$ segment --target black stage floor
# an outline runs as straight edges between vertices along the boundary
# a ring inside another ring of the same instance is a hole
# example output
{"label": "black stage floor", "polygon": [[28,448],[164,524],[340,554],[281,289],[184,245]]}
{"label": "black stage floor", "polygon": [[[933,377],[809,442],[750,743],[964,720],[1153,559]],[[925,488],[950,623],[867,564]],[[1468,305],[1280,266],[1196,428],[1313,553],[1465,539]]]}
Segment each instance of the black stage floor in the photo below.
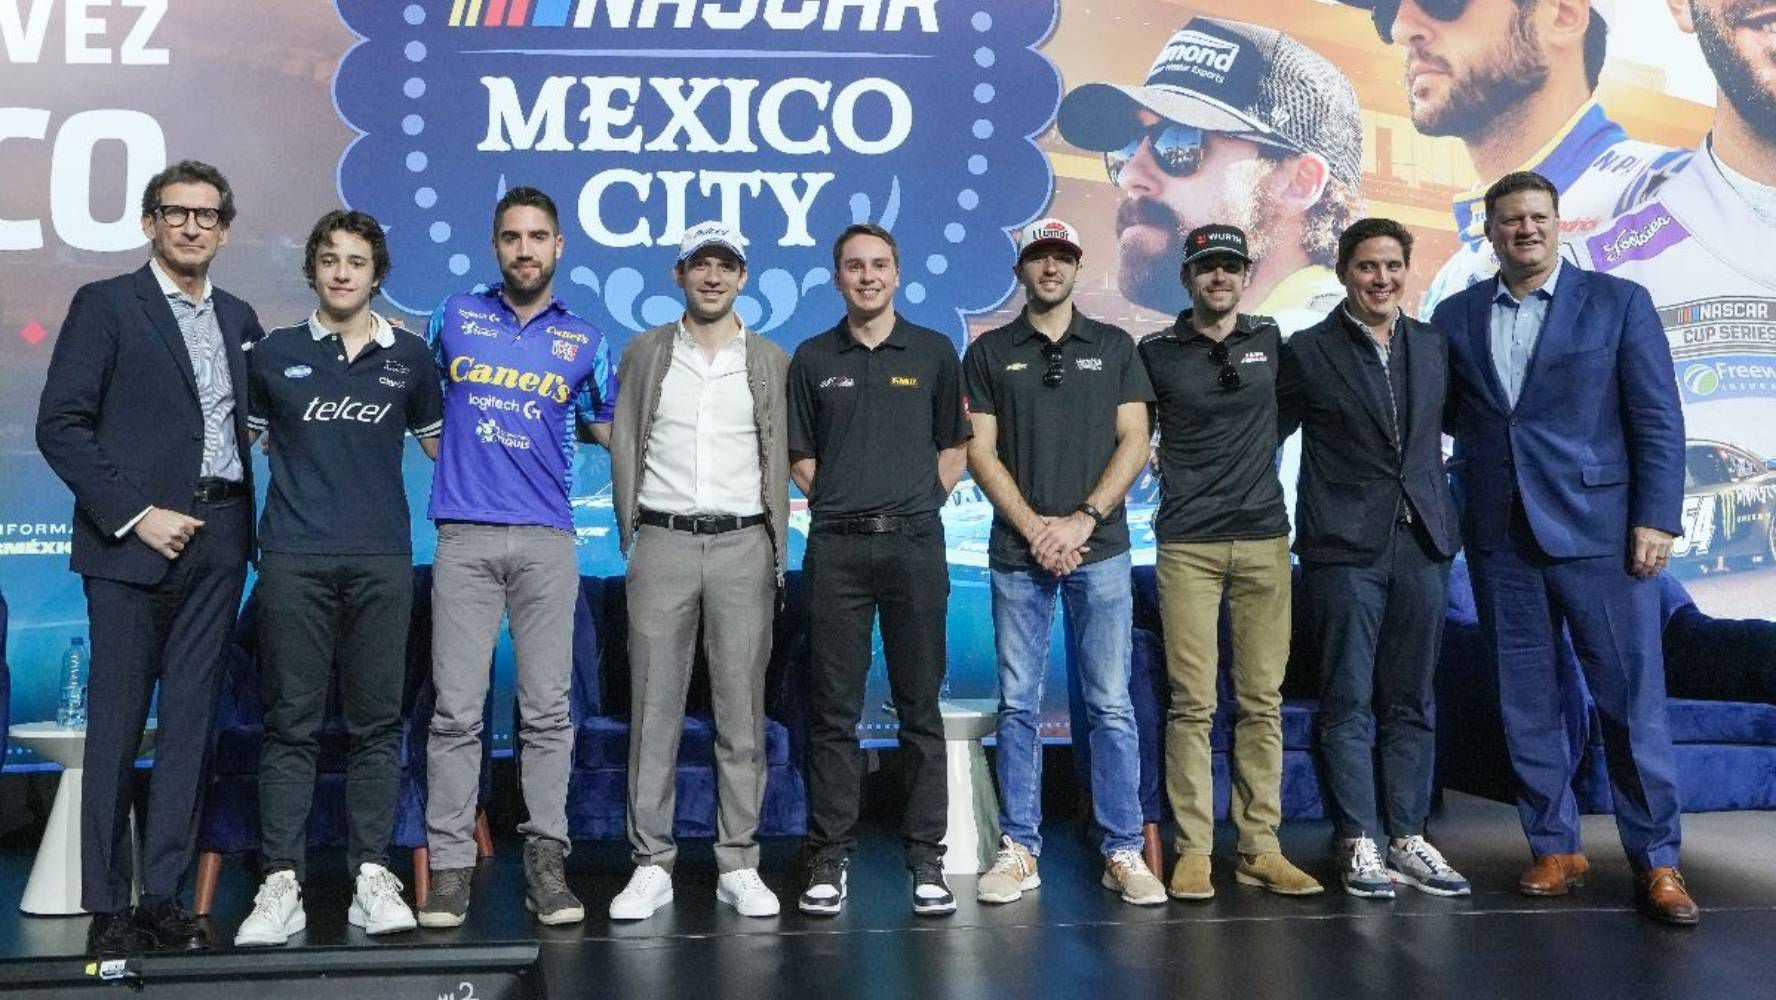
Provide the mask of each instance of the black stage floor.
{"label": "black stage floor", "polygon": [[[232,988],[235,1000],[284,994],[272,986],[296,987],[274,964],[368,959],[369,970],[393,973],[411,962],[444,963],[387,989],[339,972],[286,995],[470,1000],[458,986],[453,956],[466,968],[489,957],[487,945],[535,944],[538,970],[526,989],[550,997],[714,998],[939,997],[1601,997],[1771,997],[1776,988],[1776,823],[1768,812],[1686,816],[1685,874],[1705,913],[1700,927],[1686,930],[1655,926],[1634,912],[1628,871],[1609,816],[1585,819],[1592,883],[1568,899],[1528,900],[1511,889],[1527,855],[1511,807],[1451,794],[1433,822],[1433,837],[1477,888],[1472,898],[1446,901],[1407,891],[1393,903],[1353,899],[1331,888],[1324,896],[1290,900],[1233,884],[1226,853],[1217,858],[1215,901],[1137,909],[1098,886],[1099,862],[1072,822],[1050,824],[1042,863],[1043,887],[1016,904],[987,908],[973,902],[973,877],[952,879],[961,907],[950,918],[913,917],[896,840],[878,828],[867,831],[853,867],[850,904],[838,918],[806,918],[793,909],[792,842],[767,843],[764,877],[786,902],[784,916],[768,920],[745,919],[714,903],[714,868],[707,842],[690,844],[679,864],[676,902],[643,924],[612,924],[602,914],[629,872],[621,844],[577,845],[569,875],[591,914],[583,927],[538,928],[523,911],[517,842],[506,838],[477,876],[470,920],[455,932],[422,931],[373,941],[345,925],[349,885],[336,852],[316,860],[308,895],[310,930],[290,948],[244,954],[223,946],[207,961],[215,975],[260,974],[259,985]],[[71,968],[83,942],[86,919],[21,917],[12,898],[0,897],[0,983],[37,997],[62,994],[26,969]],[[236,859],[225,867],[214,915],[219,939],[227,939],[250,906],[254,876]],[[1330,882],[1325,822],[1286,825],[1284,848]],[[30,858],[16,849],[0,857],[0,884],[20,891]],[[144,967],[150,997],[211,995],[190,986],[157,988],[152,961]],[[474,998],[521,994],[479,987]]]}

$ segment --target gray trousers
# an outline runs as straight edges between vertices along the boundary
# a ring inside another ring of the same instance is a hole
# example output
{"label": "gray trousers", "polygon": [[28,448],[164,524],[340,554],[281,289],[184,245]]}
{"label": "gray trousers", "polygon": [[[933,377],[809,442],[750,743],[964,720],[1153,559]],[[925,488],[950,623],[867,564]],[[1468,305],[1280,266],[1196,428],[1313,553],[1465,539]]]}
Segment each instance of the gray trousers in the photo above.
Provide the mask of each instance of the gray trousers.
{"label": "gray trousers", "polygon": [[764,525],[713,535],[702,535],[643,525],[632,547],[626,585],[632,689],[632,709],[628,777],[628,834],[636,864],[671,867],[677,854],[673,834],[677,761],[695,645],[701,621],[716,729],[714,752],[718,797],[716,860],[720,872],[758,867],[756,835],[766,782],[763,728],[765,679],[772,645],[776,587],[772,544]]}
{"label": "gray trousers", "polygon": [[565,809],[573,736],[568,707],[573,621],[579,581],[572,534],[550,527],[448,523],[439,526],[433,573],[432,625],[435,710],[431,721],[427,760],[429,793],[425,821],[432,868],[473,867],[477,857],[472,837],[479,786],[482,718],[490,684],[491,660],[502,617],[508,613],[515,655],[522,789],[529,816],[518,832],[569,844]]}

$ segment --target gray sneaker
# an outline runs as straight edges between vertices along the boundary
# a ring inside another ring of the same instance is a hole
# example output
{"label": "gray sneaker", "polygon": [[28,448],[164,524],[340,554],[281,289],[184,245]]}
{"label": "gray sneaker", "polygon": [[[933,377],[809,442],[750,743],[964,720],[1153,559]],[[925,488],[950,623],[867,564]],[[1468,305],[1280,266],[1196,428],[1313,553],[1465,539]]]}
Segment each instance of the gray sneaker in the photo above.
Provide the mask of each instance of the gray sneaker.
{"label": "gray sneaker", "polygon": [[568,888],[565,876],[565,845],[552,840],[536,838],[527,841],[524,848],[523,863],[527,890],[525,904],[541,923],[548,925],[576,923],[584,919],[583,903]]}
{"label": "gray sneaker", "polygon": [[470,899],[473,867],[430,869],[428,898],[417,915],[418,925],[429,928],[450,928],[459,926],[464,922]]}

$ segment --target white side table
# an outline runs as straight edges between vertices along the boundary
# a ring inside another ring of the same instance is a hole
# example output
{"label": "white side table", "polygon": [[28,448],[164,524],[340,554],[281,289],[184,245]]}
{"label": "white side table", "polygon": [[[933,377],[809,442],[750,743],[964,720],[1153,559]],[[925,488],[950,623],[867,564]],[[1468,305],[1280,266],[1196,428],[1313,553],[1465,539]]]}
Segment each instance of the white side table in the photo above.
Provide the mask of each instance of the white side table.
{"label": "white side table", "polygon": [[[28,748],[47,761],[62,765],[63,771],[48,820],[19,908],[23,913],[44,916],[81,914],[81,808],[85,729],[62,728],[52,721],[17,724],[7,730],[11,741]],[[134,815],[131,811],[132,881],[139,884],[140,857],[136,845]],[[143,736],[141,752],[146,752],[153,744],[154,730],[152,722]],[[132,900],[138,887],[132,884]]]}
{"label": "white side table", "polygon": [[946,874],[977,875],[995,855],[1000,841],[997,796],[980,739],[995,732],[998,703],[993,699],[944,700],[940,705],[944,726],[948,796],[948,825],[945,843],[944,869]]}

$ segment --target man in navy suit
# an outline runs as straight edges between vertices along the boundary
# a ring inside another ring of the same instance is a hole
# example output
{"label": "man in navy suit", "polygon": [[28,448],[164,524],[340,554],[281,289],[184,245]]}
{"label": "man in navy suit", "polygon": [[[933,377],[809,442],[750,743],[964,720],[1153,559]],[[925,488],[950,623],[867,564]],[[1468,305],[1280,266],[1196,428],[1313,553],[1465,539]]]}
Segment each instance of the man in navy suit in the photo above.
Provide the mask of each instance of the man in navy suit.
{"label": "man in navy suit", "polygon": [[[191,859],[222,649],[238,608],[252,541],[252,494],[243,346],[263,335],[257,317],[246,303],[210,285],[208,266],[227,238],[236,211],[230,186],[214,167],[188,159],[152,177],[143,194],[142,227],[153,251],[149,263],[133,272],[84,286],[76,293],[56,343],[35,428],[39,451],[76,498],[71,568],[83,576],[93,643],[82,809],[82,906],[93,914],[88,949],[98,955],[208,947],[207,931],[178,903],[180,886]],[[160,691],[155,765],[143,829],[141,899],[131,913],[130,777],[156,683]]]}
{"label": "man in navy suit", "polygon": [[1601,723],[1621,839],[1637,875],[1640,904],[1655,920],[1694,925],[1699,915],[1678,871],[1680,807],[1667,722],[1656,575],[1666,567],[1679,523],[1684,478],[1683,423],[1670,353],[1649,293],[1638,284],[1561,263],[1558,248],[1558,194],[1549,179],[1520,171],[1501,178],[1485,194],[1486,231],[1501,264],[1497,279],[1475,284],[1437,307],[1431,323],[1448,334],[1450,374],[1446,428],[1455,436],[1463,529],[1483,634],[1495,665],[1506,740],[1520,788],[1519,809],[1535,860],[1518,885],[1528,895],[1561,895],[1582,884],[1590,866],[1582,853],[1556,655],[1563,627],[1569,632]]}
{"label": "man in navy suit", "polygon": [[[1434,759],[1432,676],[1439,651],[1450,562],[1459,546],[1454,507],[1442,461],[1441,431],[1447,384],[1447,341],[1437,329],[1405,315],[1400,307],[1414,238],[1394,219],[1368,218],[1353,223],[1340,237],[1336,269],[1347,298],[1319,323],[1296,334],[1282,346],[1278,394],[1280,440],[1300,426],[1303,438],[1294,548],[1300,557],[1307,610],[1322,658],[1321,746],[1338,840],[1341,884],[1351,896],[1392,899],[1396,881],[1442,897],[1469,895],[1470,885],[1425,837]],[[1387,844],[1385,865],[1377,839]]]}

